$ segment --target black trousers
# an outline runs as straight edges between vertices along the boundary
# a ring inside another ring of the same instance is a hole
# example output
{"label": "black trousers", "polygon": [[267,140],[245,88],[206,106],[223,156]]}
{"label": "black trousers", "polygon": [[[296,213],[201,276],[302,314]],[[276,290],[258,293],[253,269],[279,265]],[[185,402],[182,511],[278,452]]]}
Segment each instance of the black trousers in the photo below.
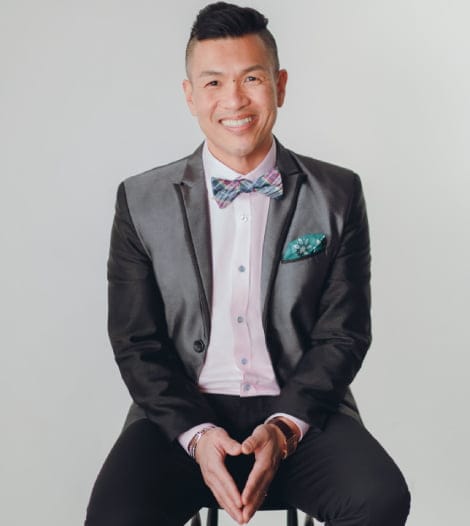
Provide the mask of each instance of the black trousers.
{"label": "black trousers", "polygon": [[[410,497],[406,483],[399,469],[387,453],[360,422],[346,415],[331,415],[323,432],[309,431],[300,443],[295,454],[283,461],[269,489],[266,501],[281,501],[297,508],[332,526],[399,526],[405,524],[409,509]],[[133,423],[123,431],[103,465],[93,489],[87,512],[85,526],[182,526],[200,508],[216,504],[211,492],[205,485],[198,466],[176,442],[170,443],[151,421],[144,419]],[[271,413],[272,397],[256,397],[244,398],[221,395],[206,395],[218,416],[217,424],[225,428],[232,437],[241,441]],[[238,486],[242,490],[254,460],[252,456],[227,457],[227,466]]]}

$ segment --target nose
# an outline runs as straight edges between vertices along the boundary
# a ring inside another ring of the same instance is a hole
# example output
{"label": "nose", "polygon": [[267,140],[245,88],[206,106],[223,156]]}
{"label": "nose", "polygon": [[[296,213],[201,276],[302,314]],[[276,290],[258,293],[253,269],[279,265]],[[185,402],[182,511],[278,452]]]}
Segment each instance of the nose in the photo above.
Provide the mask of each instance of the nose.
{"label": "nose", "polygon": [[222,104],[224,108],[231,110],[238,110],[244,107],[249,104],[249,99],[242,85],[235,81],[226,84],[223,95]]}

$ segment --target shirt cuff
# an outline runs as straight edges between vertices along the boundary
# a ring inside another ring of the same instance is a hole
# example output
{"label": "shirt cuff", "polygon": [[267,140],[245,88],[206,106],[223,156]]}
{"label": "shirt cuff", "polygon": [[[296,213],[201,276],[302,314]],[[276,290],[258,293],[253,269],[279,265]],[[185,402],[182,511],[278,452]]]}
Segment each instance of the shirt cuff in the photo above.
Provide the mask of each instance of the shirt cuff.
{"label": "shirt cuff", "polygon": [[189,443],[196,433],[209,426],[215,426],[215,424],[208,422],[206,422],[193,427],[178,436],[178,441],[185,451],[189,454],[188,447]]}
{"label": "shirt cuff", "polygon": [[293,416],[285,413],[276,413],[271,415],[266,419],[264,423],[266,423],[271,419],[275,417],[280,416],[284,417],[290,420],[296,424],[300,432],[299,442],[300,442],[305,434],[306,434],[310,427],[310,425],[304,421]]}

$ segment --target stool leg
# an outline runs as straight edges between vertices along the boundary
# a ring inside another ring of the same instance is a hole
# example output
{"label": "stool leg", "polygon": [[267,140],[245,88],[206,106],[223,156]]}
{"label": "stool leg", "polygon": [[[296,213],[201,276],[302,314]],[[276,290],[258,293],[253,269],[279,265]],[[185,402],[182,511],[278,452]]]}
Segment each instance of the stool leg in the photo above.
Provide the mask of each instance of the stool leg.
{"label": "stool leg", "polygon": [[218,526],[218,509],[216,508],[209,508],[208,510],[206,526]]}
{"label": "stool leg", "polygon": [[298,521],[297,510],[292,508],[287,509],[287,526],[298,526]]}

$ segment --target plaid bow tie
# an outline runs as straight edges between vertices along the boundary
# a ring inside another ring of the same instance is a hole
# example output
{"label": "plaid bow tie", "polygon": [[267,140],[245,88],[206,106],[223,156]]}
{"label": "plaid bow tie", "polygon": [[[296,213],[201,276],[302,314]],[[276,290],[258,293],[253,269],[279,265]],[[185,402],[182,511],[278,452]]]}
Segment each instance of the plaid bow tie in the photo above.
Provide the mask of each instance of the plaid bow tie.
{"label": "plaid bow tie", "polygon": [[279,172],[275,168],[266,175],[261,176],[254,181],[247,179],[239,178],[234,180],[214,178],[211,178],[213,194],[219,208],[225,208],[241,193],[260,192],[272,198],[280,198],[283,194],[282,180]]}

